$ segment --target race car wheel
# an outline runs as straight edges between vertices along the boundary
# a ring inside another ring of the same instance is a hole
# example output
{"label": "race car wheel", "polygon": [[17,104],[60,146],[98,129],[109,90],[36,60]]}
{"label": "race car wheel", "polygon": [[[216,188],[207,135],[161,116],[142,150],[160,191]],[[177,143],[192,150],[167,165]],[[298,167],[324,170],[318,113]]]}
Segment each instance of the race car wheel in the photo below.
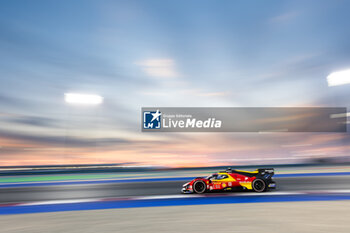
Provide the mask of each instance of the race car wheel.
{"label": "race car wheel", "polygon": [[255,179],[252,184],[252,187],[255,192],[261,192],[265,191],[266,187],[266,186],[265,182],[261,179]]}
{"label": "race car wheel", "polygon": [[195,181],[193,185],[193,189],[195,193],[204,193],[206,190],[206,185],[204,181],[200,180],[196,181]]}

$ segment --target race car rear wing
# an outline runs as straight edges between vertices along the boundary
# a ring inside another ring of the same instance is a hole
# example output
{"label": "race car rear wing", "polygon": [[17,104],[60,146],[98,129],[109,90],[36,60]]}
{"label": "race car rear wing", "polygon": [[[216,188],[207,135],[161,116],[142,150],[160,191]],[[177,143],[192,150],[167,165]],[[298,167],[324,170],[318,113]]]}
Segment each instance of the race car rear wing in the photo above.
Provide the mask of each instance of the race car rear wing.
{"label": "race car rear wing", "polygon": [[267,174],[271,176],[275,175],[274,174],[274,168],[260,168],[262,169],[257,169],[258,173],[263,176]]}

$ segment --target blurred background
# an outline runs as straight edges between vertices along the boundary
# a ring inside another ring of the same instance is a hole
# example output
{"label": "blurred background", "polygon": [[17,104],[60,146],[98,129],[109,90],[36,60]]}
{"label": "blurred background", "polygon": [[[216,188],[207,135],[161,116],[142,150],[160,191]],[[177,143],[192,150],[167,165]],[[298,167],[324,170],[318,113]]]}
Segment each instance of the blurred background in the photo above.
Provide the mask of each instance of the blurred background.
{"label": "blurred background", "polygon": [[[141,107],[349,107],[349,82],[350,56],[349,1],[202,1],[162,1],[158,0],[138,1],[20,1],[1,2],[0,18],[0,166],[18,166],[84,164],[124,164],[132,166],[182,167],[269,164],[291,164],[321,162],[343,163],[349,161],[350,137],[347,133],[141,133]],[[87,104],[67,98],[68,93],[89,94],[93,103]]]}
{"label": "blurred background", "polygon": [[[141,107],[350,107],[350,0],[275,0],[255,1],[233,0],[99,0],[30,0],[0,1],[0,224],[2,233],[29,233],[164,232],[267,232],[271,233],[320,232],[350,233],[349,213],[350,203],[350,133],[304,133],[281,132],[239,133],[191,133],[141,132]],[[209,175],[227,168],[247,170],[268,167],[275,168],[276,190],[260,193],[246,191],[181,195],[182,186],[196,177]],[[332,115],[348,126],[350,113]]]}

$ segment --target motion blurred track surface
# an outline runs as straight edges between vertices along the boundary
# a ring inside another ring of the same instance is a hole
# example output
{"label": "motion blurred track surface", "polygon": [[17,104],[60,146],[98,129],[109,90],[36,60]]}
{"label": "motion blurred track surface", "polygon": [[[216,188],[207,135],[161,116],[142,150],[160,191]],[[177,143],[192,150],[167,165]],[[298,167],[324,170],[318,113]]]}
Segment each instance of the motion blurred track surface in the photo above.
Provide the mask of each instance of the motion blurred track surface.
{"label": "motion blurred track surface", "polygon": [[[187,180],[182,181],[171,181],[135,183],[105,183],[64,185],[50,186],[17,187],[5,188],[0,188],[0,203],[32,202],[37,201],[63,200],[74,199],[101,198],[122,198],[139,196],[162,195],[170,195],[179,194],[182,186]],[[350,176],[321,176],[319,177],[299,177],[277,178],[275,179],[278,186],[277,191],[288,191],[337,190],[350,189]]]}

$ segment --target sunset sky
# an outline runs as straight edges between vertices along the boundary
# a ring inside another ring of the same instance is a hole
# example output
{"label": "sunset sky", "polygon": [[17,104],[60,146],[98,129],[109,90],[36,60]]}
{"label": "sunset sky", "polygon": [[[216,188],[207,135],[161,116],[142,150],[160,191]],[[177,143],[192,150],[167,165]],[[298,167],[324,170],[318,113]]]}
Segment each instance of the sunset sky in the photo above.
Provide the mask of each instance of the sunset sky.
{"label": "sunset sky", "polygon": [[[141,107],[308,107],[316,106],[329,107],[350,107],[350,84],[340,86],[328,87],[326,77],[333,72],[350,68],[350,1],[189,1],[152,0],[142,1],[24,1],[13,0],[0,2],[0,162],[2,166],[13,165],[109,163],[130,162],[144,165],[179,166],[197,166],[239,164],[291,163],[319,157],[348,156],[350,151],[350,138],[348,133],[267,133],[142,133],[140,129],[141,121]],[[103,96],[103,104],[96,106],[81,106],[64,103],[64,94],[69,92],[96,94]]]}

